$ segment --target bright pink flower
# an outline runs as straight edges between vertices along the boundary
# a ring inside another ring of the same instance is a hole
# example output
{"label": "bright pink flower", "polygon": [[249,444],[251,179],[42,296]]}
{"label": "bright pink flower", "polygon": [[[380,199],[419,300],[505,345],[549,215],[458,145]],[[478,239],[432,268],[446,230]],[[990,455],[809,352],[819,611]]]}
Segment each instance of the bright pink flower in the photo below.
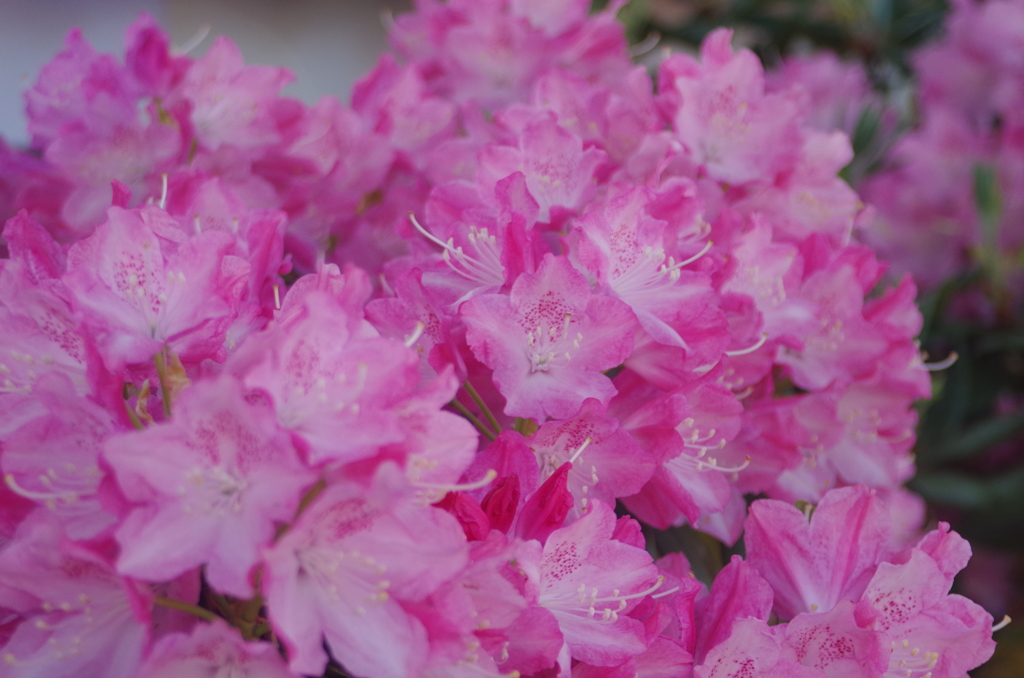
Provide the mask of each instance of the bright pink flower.
{"label": "bright pink flower", "polygon": [[226,330],[235,318],[242,290],[251,270],[247,261],[229,254],[236,238],[221,231],[208,231],[186,238],[166,212],[154,207],[132,210],[110,207],[107,219],[90,237],[75,244],[68,252],[68,271],[63,278],[74,296],[107,364],[113,368],[135,363],[146,363],[166,345],[184,361],[200,361],[208,358],[223,359]]}
{"label": "bright pink flower", "polygon": [[167,580],[204,563],[209,583],[218,590],[243,599],[252,595],[249,572],[259,559],[259,548],[272,542],[277,524],[291,519],[299,503],[303,488],[315,482],[315,475],[302,464],[285,431],[279,428],[265,399],[246,395],[240,383],[226,375],[214,380],[202,380],[184,390],[175,404],[171,421],[107,440],[103,456],[114,469],[119,485],[133,508],[116,533],[122,548],[117,567],[121,572],[152,581]]}
{"label": "bright pink flower", "polygon": [[328,487],[274,546],[265,551],[264,591],[271,621],[289,652],[289,667],[297,673],[314,674],[322,672],[327,661],[322,642],[325,637],[332,652],[353,675],[398,678],[416,674],[426,663],[427,640],[423,625],[401,607],[402,601],[419,602],[463,569],[467,559],[465,537],[456,520],[442,510],[420,505],[413,497],[399,469],[386,463],[379,470],[370,490],[345,482]]}
{"label": "bright pink flower", "polygon": [[414,66],[399,66],[392,55],[384,54],[376,67],[354,86],[352,94],[352,109],[363,119],[370,130],[387,138],[394,147],[407,153],[412,162],[421,163],[425,160],[427,147],[455,134],[456,110],[451,101],[428,95],[423,78]]}
{"label": "bright pink flower", "polygon": [[866,258],[849,247],[845,252],[828,267],[807,276],[799,293],[800,297],[816,305],[815,311],[818,327],[803,337],[803,345],[801,349],[782,348],[775,362],[790,366],[796,385],[811,390],[819,390],[834,382],[847,383],[853,379],[870,375],[887,347],[887,342],[863,317],[864,294],[876,281],[877,261],[869,254]]}
{"label": "bright pink flower", "polygon": [[750,218],[751,228],[739,236],[732,249],[736,264],[731,276],[722,287],[723,291],[742,293],[752,298],[764,320],[764,330],[773,339],[789,335],[799,337],[812,329],[816,323],[813,303],[797,296],[803,274],[803,259],[795,245],[773,242],[774,229],[770,223],[758,214]]}
{"label": "bright pink flower", "polygon": [[494,291],[523,272],[533,272],[536,267],[536,234],[531,230],[538,218],[538,202],[531,196],[523,174],[517,171],[499,180],[494,186],[455,181],[442,184],[433,190],[425,206],[426,220],[432,232],[424,233],[434,244],[442,246],[442,264],[436,261],[428,268],[423,261],[423,282],[437,300],[455,305],[477,293]]}
{"label": "bright pink flower", "polygon": [[832,609],[841,600],[858,600],[887,548],[891,531],[887,509],[881,499],[865,487],[850,487],[833,490],[824,497],[809,519],[792,505],[776,500],[759,500],[752,505],[746,524],[746,539],[749,561],[768,580],[775,592],[775,609],[782,619],[788,620],[803,612],[824,612]]}
{"label": "bright pink flower", "polygon": [[594,194],[594,174],[607,157],[604,152],[594,148],[583,149],[582,140],[559,126],[551,115],[541,115],[524,126],[519,134],[517,146],[489,145],[481,151],[479,164],[478,181],[484,187],[494,186],[502,179],[516,172],[524,173],[527,187],[539,206],[538,221],[543,222],[555,222],[561,214],[578,212]]}
{"label": "bright pink flower", "polygon": [[571,520],[584,514],[590,501],[597,499],[610,505],[618,498],[634,494],[649,480],[655,466],[654,458],[644,451],[619,424],[618,420],[606,416],[606,408],[593,398],[585,400],[580,411],[573,418],[545,423],[528,441],[540,467],[542,478],[546,478],[566,462],[572,463],[568,476],[568,488],[574,498],[574,507],[570,512]]}
{"label": "bright pink flower", "polygon": [[111,203],[110,181],[116,179],[137,193],[144,195],[156,187],[149,179],[161,169],[167,170],[180,153],[182,142],[181,133],[168,117],[151,108],[141,116],[139,108],[147,83],[139,83],[131,72],[110,55],[99,55],[76,30],[68,34],[65,51],[44,67],[37,82],[25,95],[34,146],[45,152],[45,158],[73,185],[69,194],[64,196],[59,211],[63,220],[75,235],[86,235],[102,218],[103,212]]}
{"label": "bright pink flower", "polygon": [[115,523],[115,516],[99,503],[98,488],[106,475],[99,465],[100,452],[103,441],[121,428],[107,411],[77,394],[68,379],[59,372],[41,377],[33,390],[33,396],[42,407],[44,413],[28,421],[4,439],[0,460],[6,484],[18,494],[41,504],[56,514],[69,537],[77,540],[94,538]]}
{"label": "bright pink flower", "polygon": [[771,186],[753,191],[751,195],[736,204],[736,209],[748,213],[761,213],[777,227],[782,235],[788,239],[803,239],[814,233],[825,233],[839,248],[846,245],[856,217],[863,206],[856,192],[836,175],[854,158],[849,139],[841,132],[824,133],[807,131],[805,135],[793,170]]}
{"label": "bright pink flower", "polygon": [[286,69],[258,66],[245,66],[241,52],[233,42],[224,36],[217,38],[204,56],[192,63],[179,85],[167,98],[167,105],[172,106],[179,101],[186,101],[190,108],[190,118],[199,142],[206,149],[215,150],[225,143],[248,149],[278,142],[280,137],[271,109],[278,97],[281,88],[294,78]]}
{"label": "bright pink flower", "polygon": [[402,442],[407,437],[400,424],[396,406],[412,393],[419,380],[417,356],[398,341],[379,337],[374,329],[358,315],[351,316],[325,292],[314,290],[307,294],[302,304],[286,299],[287,308],[280,321],[261,334],[251,337],[233,358],[229,368],[241,378],[248,388],[258,388],[269,394],[281,425],[299,435],[308,446],[310,462],[316,464],[328,460],[350,461],[374,456],[382,445]]}
{"label": "bright pink flower", "polygon": [[[574,223],[580,234],[578,254],[580,260],[597,278],[599,282],[633,309],[642,328],[657,342],[693,351],[690,345],[716,340],[720,351],[729,339],[724,331],[717,337],[700,337],[692,328],[695,319],[716,303],[709,276],[681,268],[687,261],[676,261],[683,251],[674,240],[679,233],[668,229],[668,223],[649,215],[657,196],[644,186],[617,193],[600,208],[590,211]],[[699,257],[704,243],[696,240],[683,245],[696,251],[686,253]],[[708,362],[713,362],[718,356],[704,356]]]}
{"label": "bright pink flower", "polygon": [[6,674],[14,678],[78,678],[91,675],[113,678],[135,678],[149,639],[149,594],[132,581],[118,576],[107,559],[83,546],[67,541],[53,515],[41,510],[32,514],[22,523],[14,540],[0,552],[0,607],[16,611],[22,620],[1,650]]}
{"label": "bright pink flower", "polygon": [[725,642],[733,635],[738,621],[749,618],[766,621],[771,609],[772,589],[750,564],[737,556],[733,556],[729,564],[716,576],[708,596],[697,601],[694,607],[696,630],[696,641],[693,651],[695,664],[703,663],[708,655],[716,646]]}
{"label": "bright pink flower", "polygon": [[[646,68],[638,66],[620,79],[605,83],[605,86],[596,85],[582,77],[566,70],[553,70],[546,73],[536,81],[531,98],[532,107],[523,111],[535,115],[536,108],[546,108],[555,112],[560,126],[582,139],[585,145],[593,145],[605,151],[614,162],[626,161],[642,142],[646,135],[657,130],[661,123],[653,102],[653,86]],[[509,107],[503,115],[503,120],[507,120],[514,107]]]}
{"label": "bright pink flower", "polygon": [[866,107],[875,103],[864,66],[856,60],[842,60],[831,51],[820,51],[804,55],[797,54],[786,57],[778,69],[766,74],[766,88],[772,92],[781,92],[796,86],[801,88],[807,97],[806,107],[808,111],[805,123],[810,127],[825,132],[840,130],[852,136],[859,118]]}
{"label": "bright pink flower", "polygon": [[824,678],[823,672],[799,664],[784,655],[782,641],[765,622],[759,619],[737,619],[730,635],[712,648],[702,662],[694,662],[694,678],[738,678],[742,676],[756,676],[760,678]]}
{"label": "bright pink flower", "polygon": [[936,678],[956,678],[987,661],[993,653],[996,644],[991,640],[992,617],[979,606],[962,596],[947,594],[952,580],[948,565],[958,569],[962,558],[939,549],[931,554],[914,547],[896,563],[880,563],[857,606],[855,613],[859,625],[874,630],[883,636],[883,644],[892,647],[886,675],[899,675],[909,668],[929,672]]}
{"label": "bright pink flower", "polygon": [[479,296],[463,304],[460,313],[468,328],[467,340],[475,355],[494,372],[494,381],[508,402],[504,412],[510,416],[530,417],[542,421],[548,416],[562,420],[575,414],[586,398],[593,397],[606,404],[615,391],[610,381],[599,372],[619,365],[630,352],[635,318],[627,306],[614,298],[592,294],[585,278],[566,258],[546,255],[536,273],[520,275],[512,287],[510,296],[492,294]]}
{"label": "bright pink flower", "polygon": [[650,525],[663,529],[677,523],[684,518],[694,525],[711,515],[722,511],[732,498],[729,477],[746,466],[745,461],[719,456],[740,430],[742,405],[728,390],[714,383],[695,382],[670,394],[659,393],[626,372],[616,381],[623,390],[621,398],[613,402],[614,410],[621,418],[628,399],[643,406],[623,423],[631,433],[647,417],[652,417],[644,424],[658,430],[661,465],[639,493],[624,500],[633,512]]}
{"label": "bright pink flower", "polygon": [[612,3],[599,14],[588,16],[579,0],[559,0],[542,3],[535,0],[517,0],[512,4],[463,0],[443,3],[432,0],[417,5],[418,12],[398,17],[390,35],[392,43],[401,54],[418,65],[432,91],[460,103],[471,100],[492,110],[514,101],[525,101],[536,78],[553,65],[561,65],[592,81],[617,82],[634,67],[629,58],[623,28],[614,17],[619,3]]}
{"label": "bright pink flower", "polygon": [[615,526],[615,512],[602,502],[594,501],[585,515],[567,527],[555,531],[546,540],[539,570],[539,604],[554,613],[572,657],[597,666],[614,666],[647,649],[647,644],[642,624],[627,615],[644,596],[656,590],[662,581],[646,551],[611,539]]}
{"label": "bright pink flower", "polygon": [[233,678],[291,678],[295,675],[290,672],[274,645],[264,642],[245,642],[237,629],[230,627],[220,618],[210,623],[196,624],[190,633],[177,633],[166,636],[155,644],[138,674],[138,678],[202,678],[206,676],[227,675]]}
{"label": "bright pink flower", "polygon": [[801,613],[785,626],[786,653],[803,665],[821,670],[829,678],[873,678],[882,674],[888,668],[890,648],[886,647],[881,636],[870,630],[859,627],[854,614],[855,605],[848,600],[841,600],[832,609],[814,613]]}
{"label": "bright pink flower", "polygon": [[702,42],[700,64],[688,56],[676,55],[663,62],[659,75],[659,89],[675,132],[693,158],[714,179],[731,185],[755,181],[772,183],[776,175],[792,166],[800,147],[797,123],[797,105],[784,94],[765,94],[762,68],[756,56],[746,49],[734,54],[729,43],[733,32],[719,28]]}
{"label": "bright pink flower", "polygon": [[3,357],[0,361],[0,401],[4,412],[0,419],[0,433],[8,433],[21,422],[43,413],[30,394],[36,381],[48,373],[59,374],[68,379],[74,392],[82,396],[93,393],[99,370],[99,362],[75,315],[69,291],[57,277],[63,272],[63,255],[59,247],[40,225],[23,213],[9,220],[3,231],[12,258],[0,261],[0,345]]}

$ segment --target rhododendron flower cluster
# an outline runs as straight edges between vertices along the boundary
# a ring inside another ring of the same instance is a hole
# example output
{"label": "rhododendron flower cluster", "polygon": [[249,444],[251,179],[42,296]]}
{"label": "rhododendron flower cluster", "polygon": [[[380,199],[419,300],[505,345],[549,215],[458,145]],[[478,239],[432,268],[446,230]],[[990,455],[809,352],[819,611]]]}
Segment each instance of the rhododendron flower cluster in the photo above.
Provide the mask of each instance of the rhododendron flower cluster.
{"label": "rhododendron flower cluster", "polygon": [[[328,98],[312,107],[280,95],[287,71],[245,65],[237,48],[223,37],[199,59],[177,53],[148,17],[130,28],[125,59],[96,53],[76,31],[27,94],[32,148],[0,155],[7,257],[0,262],[0,468],[0,654],[4,675],[26,677],[288,676],[344,672],[366,678],[477,676],[879,676],[958,678],[992,654],[992,617],[949,589],[970,548],[944,524],[921,537],[922,505],[900,486],[913,474],[914,400],[929,395],[929,376],[913,339],[921,324],[910,279],[873,294],[886,267],[849,237],[862,203],[837,173],[852,157],[847,136],[814,128],[800,88],[766,89],[761,63],[723,30],[710,34],[698,57],[671,55],[655,78],[631,62],[613,6],[592,16],[582,1],[425,0],[390,28],[394,51],[355,87],[350,107]],[[654,529],[687,524],[732,545],[746,532],[747,561],[735,557],[706,588],[680,553],[652,559],[639,520]]]}

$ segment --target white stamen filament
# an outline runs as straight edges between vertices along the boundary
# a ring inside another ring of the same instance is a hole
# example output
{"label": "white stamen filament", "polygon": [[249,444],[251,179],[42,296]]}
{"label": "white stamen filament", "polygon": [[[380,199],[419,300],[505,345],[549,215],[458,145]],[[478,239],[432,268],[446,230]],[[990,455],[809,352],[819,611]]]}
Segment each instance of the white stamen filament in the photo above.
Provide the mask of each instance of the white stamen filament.
{"label": "white stamen filament", "polygon": [[952,351],[944,360],[933,363],[924,363],[924,368],[931,372],[944,370],[952,366],[958,359],[958,354],[956,351]]}
{"label": "white stamen filament", "polygon": [[[643,591],[636,593],[623,596],[617,595],[613,595],[612,597],[600,598],[592,598],[592,602],[605,602],[624,601],[632,599],[641,598],[651,594],[659,588],[664,583],[665,579],[664,575],[659,575],[657,580],[654,585]],[[617,591],[613,592],[617,594]]]}
{"label": "white stamen filament", "polygon": [[425,324],[421,321],[417,321],[416,325],[412,333],[406,337],[404,343],[407,348],[411,348],[418,340],[422,335],[425,329]]}
{"label": "white stamen filament", "polygon": [[[57,501],[62,501],[67,504],[77,501],[82,496],[80,492],[70,490],[62,492],[55,491],[43,492],[30,490],[19,485],[13,474],[7,473],[4,477],[5,483],[12,492],[30,500],[46,503],[51,509],[54,508],[53,504]],[[46,476],[41,476],[40,478],[49,488],[52,484]]]}
{"label": "white stamen filament", "polygon": [[280,290],[278,285],[273,285],[274,300],[275,306],[275,310],[281,310]]}
{"label": "white stamen filament", "polygon": [[652,595],[652,598],[657,599],[668,596],[678,591],[681,587],[677,586],[670,589]]}
{"label": "white stamen filament", "polygon": [[[655,250],[649,246],[645,248],[641,256],[624,272],[611,282],[611,286],[620,296],[625,297],[640,293],[647,294],[671,287],[680,277],[682,268],[700,258],[709,251],[713,244],[709,240],[700,252],[684,261],[677,263],[670,257],[667,265],[663,264],[665,253],[663,249]],[[667,280],[662,280],[667,276]]]}
{"label": "white stamen filament", "polygon": [[642,56],[650,52],[656,48],[661,40],[661,35],[657,32],[652,32],[642,41],[631,47],[629,50],[630,57],[635,58]]}
{"label": "white stamen filament", "polygon": [[1001,622],[997,624],[992,627],[992,631],[994,632],[1002,629],[1009,625],[1012,621],[1009,615],[1005,615]]}
{"label": "white stamen filament", "polygon": [[176,55],[183,55],[187,54],[199,46],[208,35],[212,29],[211,24],[204,24],[199,27],[194,35],[186,43],[181,46],[176,48],[172,48],[172,53]]}
{"label": "white stamen filament", "polygon": [[[411,212],[409,217],[415,228],[429,240],[443,249],[442,255],[447,265],[457,274],[466,279],[484,286],[501,286],[504,282],[503,268],[500,263],[500,255],[495,237],[487,233],[486,229],[478,230],[474,227],[470,227],[469,240],[485,261],[482,262],[466,254],[461,246],[455,247],[453,237],[446,242],[442,241],[424,228]],[[453,257],[465,270],[458,268],[452,260]]]}
{"label": "white stamen filament", "polygon": [[481,479],[472,482],[459,484],[455,483],[450,484],[444,483],[430,483],[415,481],[411,481],[413,486],[426,490],[424,497],[428,503],[433,503],[441,499],[449,492],[455,492],[475,490],[486,486],[492,482],[497,478],[497,471],[493,469],[489,469]]}
{"label": "white stamen filament", "polygon": [[166,205],[168,189],[168,175],[165,173],[161,175],[162,179],[162,187],[161,196],[158,204],[161,210],[166,210]]}
{"label": "white stamen filament", "polygon": [[585,441],[581,445],[574,453],[570,459],[569,458],[569,463],[574,463],[586,448],[592,441],[592,437],[587,437]]}
{"label": "white stamen filament", "polygon": [[692,468],[697,471],[711,470],[723,473],[739,473],[749,466],[751,462],[751,456],[746,456],[744,462],[738,466],[724,466],[719,463],[715,457],[707,456],[708,448],[684,443],[685,448],[698,450],[697,456],[682,454],[669,462],[670,464],[678,461],[687,466],[692,465]]}
{"label": "white stamen filament", "polygon": [[768,339],[768,334],[763,332],[760,338],[753,346],[747,348],[730,351],[724,351],[725,355],[732,357],[749,354],[757,350],[763,346]]}

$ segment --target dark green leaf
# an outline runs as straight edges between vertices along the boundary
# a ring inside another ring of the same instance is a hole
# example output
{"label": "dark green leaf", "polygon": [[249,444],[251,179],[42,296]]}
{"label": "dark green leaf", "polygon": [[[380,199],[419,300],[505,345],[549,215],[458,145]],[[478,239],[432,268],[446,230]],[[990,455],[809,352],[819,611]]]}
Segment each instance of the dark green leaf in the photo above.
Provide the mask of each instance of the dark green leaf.
{"label": "dark green leaf", "polygon": [[986,421],[975,425],[965,431],[962,435],[936,450],[930,461],[950,461],[962,459],[972,456],[1014,436],[1024,430],[1024,414],[1019,414],[1015,416],[1003,417]]}

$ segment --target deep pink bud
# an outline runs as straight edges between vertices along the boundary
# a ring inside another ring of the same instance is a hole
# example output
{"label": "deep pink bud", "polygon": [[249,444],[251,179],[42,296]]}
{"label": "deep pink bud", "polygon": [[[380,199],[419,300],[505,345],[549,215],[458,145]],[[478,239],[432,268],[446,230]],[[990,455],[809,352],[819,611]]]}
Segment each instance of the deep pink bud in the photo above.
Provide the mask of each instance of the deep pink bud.
{"label": "deep pink bud", "polygon": [[543,543],[552,532],[561,527],[569,511],[573,505],[573,497],[568,488],[568,474],[572,467],[571,462],[566,462],[555,471],[525,503],[518,522],[516,532],[518,536],[526,540],[535,539]]}
{"label": "deep pink bud", "polygon": [[494,481],[494,486],[481,502],[481,507],[490,521],[491,528],[507,533],[515,517],[521,493],[518,474],[512,474]]}
{"label": "deep pink bud", "polygon": [[472,497],[463,492],[448,492],[444,498],[433,505],[448,512],[458,520],[469,541],[481,541],[485,539],[491,530],[491,524],[487,515]]}

